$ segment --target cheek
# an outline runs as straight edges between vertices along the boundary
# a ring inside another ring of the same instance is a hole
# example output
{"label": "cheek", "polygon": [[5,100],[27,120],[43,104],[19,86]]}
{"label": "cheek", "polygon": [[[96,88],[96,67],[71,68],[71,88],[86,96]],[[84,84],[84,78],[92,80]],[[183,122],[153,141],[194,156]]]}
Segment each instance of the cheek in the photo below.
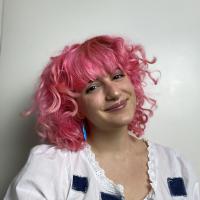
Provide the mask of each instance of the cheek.
{"label": "cheek", "polygon": [[128,78],[125,84],[124,83],[125,88],[130,94],[131,95],[134,97],[135,97],[135,92],[134,87],[132,83]]}
{"label": "cheek", "polygon": [[131,97],[134,109],[135,109],[136,105],[136,101],[137,101],[135,93],[135,90],[133,85],[130,80],[127,85],[128,91]]}
{"label": "cheek", "polygon": [[136,96],[134,87],[131,88],[133,98],[136,103]]}
{"label": "cheek", "polygon": [[84,98],[83,101],[80,102],[80,106],[82,110],[82,111],[85,115],[85,116],[90,118],[92,116],[101,109],[102,105],[101,104],[101,97],[98,96],[98,95],[94,95],[87,98]]}

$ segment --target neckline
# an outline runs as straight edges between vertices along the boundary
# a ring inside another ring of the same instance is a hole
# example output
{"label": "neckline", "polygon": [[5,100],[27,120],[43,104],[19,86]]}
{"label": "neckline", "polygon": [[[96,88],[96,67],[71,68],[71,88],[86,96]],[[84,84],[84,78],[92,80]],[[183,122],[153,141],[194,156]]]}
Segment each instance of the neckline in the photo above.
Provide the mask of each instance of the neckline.
{"label": "neckline", "polygon": [[[86,143],[84,150],[86,151],[86,155],[88,159],[89,162],[94,170],[96,175],[98,178],[98,180],[102,186],[104,191],[106,191],[112,194],[115,194],[120,195],[124,198],[125,198],[124,191],[124,187],[122,184],[118,183],[116,183],[112,180],[107,177],[104,170],[96,159],[95,153],[93,152],[90,144],[88,143]],[[147,164],[147,173],[149,178],[150,186],[151,184],[151,189],[144,199],[144,200],[148,200],[155,192],[156,185],[155,166],[155,155],[154,148],[151,142],[147,139],[142,137],[143,138],[139,138],[134,135],[130,130],[128,133],[128,134],[133,137],[139,140],[143,140],[146,144],[147,146],[147,155],[148,159]]]}

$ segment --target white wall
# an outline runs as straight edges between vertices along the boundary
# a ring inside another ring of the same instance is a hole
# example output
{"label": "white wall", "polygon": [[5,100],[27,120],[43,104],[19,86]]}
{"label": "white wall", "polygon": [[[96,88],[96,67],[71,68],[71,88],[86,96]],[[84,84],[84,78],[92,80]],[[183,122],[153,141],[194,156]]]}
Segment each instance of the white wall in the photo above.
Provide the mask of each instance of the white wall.
{"label": "white wall", "polygon": [[2,24],[3,20],[3,0],[0,0],[0,52],[1,50],[2,35],[2,31],[3,23]]}
{"label": "white wall", "polygon": [[5,0],[5,4],[3,30],[3,39],[0,65],[0,90],[1,94],[0,101],[0,176],[1,198],[5,191],[9,183],[24,163],[31,147],[36,144],[36,138],[34,135],[34,117],[26,119],[22,119],[18,114],[30,104],[30,98],[33,92],[33,88],[42,69],[47,62],[50,55],[54,54],[66,44],[76,42],[98,34],[112,34],[125,36],[132,40],[143,44],[147,50],[149,58],[156,56],[158,61],[154,68],[161,69],[162,75],[159,86],[151,92],[158,100],[159,108],[150,122],[146,132],[147,136],[153,140],[175,148],[184,154],[193,164],[198,176],[200,173],[199,140],[200,114],[200,86],[198,78],[200,73],[199,63],[200,53],[200,14],[199,10],[200,6],[200,1],[196,0],[156,0],[152,1],[142,0],[86,0],[82,1],[72,0],[14,0]]}

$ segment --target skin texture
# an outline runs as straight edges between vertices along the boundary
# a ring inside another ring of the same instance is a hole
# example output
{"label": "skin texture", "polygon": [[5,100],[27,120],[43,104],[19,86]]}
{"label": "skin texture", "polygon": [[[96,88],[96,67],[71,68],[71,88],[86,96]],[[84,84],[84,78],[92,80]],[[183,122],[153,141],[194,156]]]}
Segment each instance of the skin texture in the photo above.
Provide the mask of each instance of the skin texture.
{"label": "skin texture", "polygon": [[[94,81],[88,84],[82,92],[78,99],[79,108],[81,108],[80,113],[87,123],[87,141],[97,152],[106,153],[106,155],[109,151],[112,155],[117,151],[121,153],[127,145],[129,141],[128,136],[128,125],[132,120],[134,116],[135,107],[136,103],[136,99],[133,86],[127,75],[120,69],[116,69],[112,74],[107,74],[103,77],[99,77]],[[119,102],[123,101],[125,99],[125,103],[123,108],[115,110],[106,110],[109,108]]]}
{"label": "skin texture", "polygon": [[[78,99],[79,108],[82,108],[79,113],[81,117],[87,120],[87,130],[88,136],[87,141],[91,146],[93,152],[95,153],[96,159],[99,163],[101,168],[103,168],[107,177],[117,183],[124,185],[124,192],[126,200],[133,199],[143,199],[148,193],[150,189],[149,178],[147,172],[147,164],[148,160],[147,145],[143,140],[139,140],[135,137],[128,135],[128,124],[133,120],[136,103],[136,98],[133,85],[126,74],[118,68],[114,73],[99,77],[94,81],[89,83],[82,92]],[[111,106],[122,100],[126,100],[126,104],[121,109],[113,110],[106,110]]]}
{"label": "skin texture", "polygon": [[[134,92],[137,99],[136,108],[133,109],[131,115],[135,114],[133,120],[129,123],[128,128],[133,131],[138,138],[143,135],[149,118],[152,116],[156,107],[156,100],[152,99],[145,91],[144,88],[147,83],[146,81],[149,80],[156,84],[158,80],[154,78],[153,71],[149,71],[149,64],[155,63],[155,58],[149,61],[146,57],[144,49],[141,45],[130,43],[122,38],[108,35],[100,35],[89,39],[83,42],[65,46],[63,50],[57,55],[51,57],[40,77],[40,81],[35,93],[32,106],[23,114],[27,116],[36,111],[37,123],[37,131],[40,138],[50,144],[55,145],[60,148],[65,148],[73,151],[77,151],[83,148],[85,143],[82,132],[82,124],[85,124],[90,137],[90,133],[103,136],[106,132],[110,137],[115,131],[115,136],[119,133],[120,129],[114,130],[116,128],[126,124],[129,119],[130,115],[125,115],[121,118],[120,114],[109,114],[106,120],[103,112],[94,113],[92,108],[91,115],[87,109],[94,106],[93,102],[95,99],[95,111],[100,102],[105,107],[117,102],[121,98],[125,95],[129,97],[130,92]],[[129,91],[125,87],[129,86],[130,81],[125,84],[123,88],[118,87],[118,81],[121,85],[121,79],[104,79],[108,74],[109,76],[115,72],[116,68],[119,68],[126,72],[131,81],[134,86],[134,90]],[[83,90],[90,80],[98,80],[100,85],[95,93],[99,94],[94,97],[92,92],[86,96]],[[84,107],[78,106],[77,99],[81,92],[80,104],[84,104]],[[108,80],[115,84],[110,87]],[[86,103],[87,98],[91,106]],[[121,122],[115,118],[118,116]],[[125,126],[123,131],[127,131]],[[97,116],[101,114],[101,118]],[[82,115],[80,112],[82,109]]]}
{"label": "skin texture", "polygon": [[[100,77],[96,80],[88,84],[81,94],[78,101],[79,103],[79,108],[82,108],[81,113],[84,118],[86,118],[89,123],[91,129],[105,129],[105,131],[112,129],[126,127],[130,123],[133,118],[135,109],[136,97],[135,98],[134,88],[131,82],[126,74],[119,69],[118,69],[112,74],[108,74],[104,77]],[[119,101],[126,100],[126,106],[122,109],[111,111],[105,110],[116,103],[121,102]]]}

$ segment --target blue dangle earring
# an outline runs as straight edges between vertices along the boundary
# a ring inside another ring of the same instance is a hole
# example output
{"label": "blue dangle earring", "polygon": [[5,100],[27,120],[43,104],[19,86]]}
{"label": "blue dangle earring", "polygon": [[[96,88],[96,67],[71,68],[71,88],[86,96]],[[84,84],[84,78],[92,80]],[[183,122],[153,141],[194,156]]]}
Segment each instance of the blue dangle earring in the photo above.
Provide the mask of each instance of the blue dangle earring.
{"label": "blue dangle earring", "polygon": [[87,139],[87,134],[85,126],[85,122],[84,124],[83,122],[82,129],[84,140],[85,142]]}

